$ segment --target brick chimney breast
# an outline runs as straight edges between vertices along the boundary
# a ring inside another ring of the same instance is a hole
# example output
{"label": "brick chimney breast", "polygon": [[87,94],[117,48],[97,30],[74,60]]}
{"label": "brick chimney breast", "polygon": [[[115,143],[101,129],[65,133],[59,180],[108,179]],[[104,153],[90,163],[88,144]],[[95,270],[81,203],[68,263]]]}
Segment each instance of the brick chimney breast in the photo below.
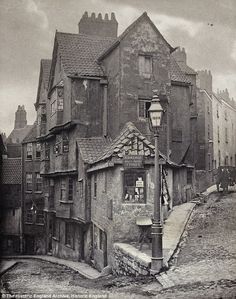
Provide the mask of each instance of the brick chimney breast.
{"label": "brick chimney breast", "polygon": [[79,28],[79,34],[91,35],[94,36],[106,37],[110,37],[117,38],[118,22],[116,21],[115,14],[111,12],[111,17],[110,21],[108,15],[106,12],[104,19],[103,18],[101,13],[100,12],[96,18],[96,16],[94,12],[92,13],[90,17],[89,18],[88,12],[85,12],[82,17],[78,24]]}

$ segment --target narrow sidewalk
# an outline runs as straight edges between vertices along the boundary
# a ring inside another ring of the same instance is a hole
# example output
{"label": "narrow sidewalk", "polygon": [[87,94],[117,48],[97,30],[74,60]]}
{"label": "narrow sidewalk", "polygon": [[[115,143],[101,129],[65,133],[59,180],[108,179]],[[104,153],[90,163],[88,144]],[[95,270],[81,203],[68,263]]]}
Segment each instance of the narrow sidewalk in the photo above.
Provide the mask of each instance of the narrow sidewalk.
{"label": "narrow sidewalk", "polygon": [[[63,259],[51,256],[43,255],[21,255],[17,256],[5,256],[2,258],[6,259],[17,260],[22,259],[20,260],[27,259],[34,259],[41,260],[45,261],[64,266],[69,267],[83,276],[89,279],[95,279],[99,277],[101,273],[89,265],[83,262],[77,262]],[[9,262],[11,261],[6,261]]]}

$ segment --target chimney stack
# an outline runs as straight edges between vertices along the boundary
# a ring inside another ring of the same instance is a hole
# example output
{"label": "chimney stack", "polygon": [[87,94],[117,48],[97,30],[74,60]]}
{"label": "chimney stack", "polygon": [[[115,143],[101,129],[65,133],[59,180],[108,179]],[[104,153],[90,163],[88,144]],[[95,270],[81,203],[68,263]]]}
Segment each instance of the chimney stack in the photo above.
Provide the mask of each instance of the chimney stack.
{"label": "chimney stack", "polygon": [[91,35],[94,36],[106,37],[110,37],[117,38],[118,22],[116,21],[115,14],[111,12],[111,16],[110,21],[107,12],[104,17],[105,18],[103,18],[101,13],[100,12],[96,18],[96,16],[94,12],[89,17],[88,12],[85,12],[80,21],[78,25],[79,27],[79,34]]}

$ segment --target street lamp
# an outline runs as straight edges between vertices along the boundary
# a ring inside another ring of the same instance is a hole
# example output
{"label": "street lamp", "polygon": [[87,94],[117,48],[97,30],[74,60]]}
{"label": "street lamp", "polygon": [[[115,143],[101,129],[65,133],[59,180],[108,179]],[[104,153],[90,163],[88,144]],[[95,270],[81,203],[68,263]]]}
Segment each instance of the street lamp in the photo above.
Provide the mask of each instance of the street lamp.
{"label": "street lamp", "polygon": [[161,269],[163,265],[163,260],[162,237],[162,233],[161,210],[160,192],[159,173],[159,154],[158,145],[159,129],[161,124],[161,120],[163,112],[162,105],[161,107],[159,96],[158,98],[157,89],[152,92],[154,93],[153,98],[151,102],[151,105],[148,111],[149,115],[150,127],[154,134],[155,144],[155,175],[154,198],[154,211],[152,227],[151,231],[152,237],[152,254],[151,271],[153,274],[158,273]]}

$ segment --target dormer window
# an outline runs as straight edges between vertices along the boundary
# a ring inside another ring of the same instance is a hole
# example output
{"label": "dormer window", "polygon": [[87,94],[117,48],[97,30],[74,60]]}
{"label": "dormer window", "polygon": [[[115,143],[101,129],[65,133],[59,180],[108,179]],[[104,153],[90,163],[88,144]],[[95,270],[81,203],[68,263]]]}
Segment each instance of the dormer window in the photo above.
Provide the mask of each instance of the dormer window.
{"label": "dormer window", "polygon": [[139,74],[145,78],[150,78],[152,73],[152,56],[143,54],[144,55],[139,55]]}

